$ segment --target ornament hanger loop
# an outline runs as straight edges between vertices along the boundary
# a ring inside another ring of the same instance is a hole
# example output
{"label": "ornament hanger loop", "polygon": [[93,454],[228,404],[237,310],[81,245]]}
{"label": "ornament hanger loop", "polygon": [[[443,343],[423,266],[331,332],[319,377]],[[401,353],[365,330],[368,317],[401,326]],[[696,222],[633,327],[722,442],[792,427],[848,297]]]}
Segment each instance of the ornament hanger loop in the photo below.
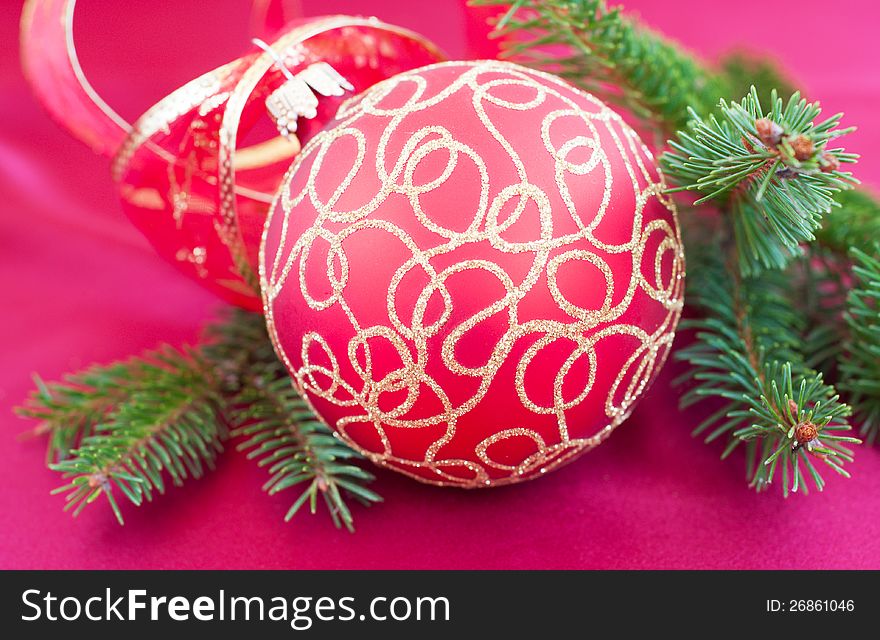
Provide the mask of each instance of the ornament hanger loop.
{"label": "ornament hanger loop", "polygon": [[288,80],[293,80],[294,76],[286,65],[281,57],[270,45],[260,38],[254,37],[251,41],[252,43],[260,48],[272,57],[278,67]]}

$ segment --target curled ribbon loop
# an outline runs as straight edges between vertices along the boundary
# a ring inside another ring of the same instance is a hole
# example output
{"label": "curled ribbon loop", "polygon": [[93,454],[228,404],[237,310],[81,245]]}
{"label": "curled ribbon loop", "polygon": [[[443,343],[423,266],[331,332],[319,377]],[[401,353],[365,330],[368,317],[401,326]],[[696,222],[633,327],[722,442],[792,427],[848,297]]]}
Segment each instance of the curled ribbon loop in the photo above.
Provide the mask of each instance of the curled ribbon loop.
{"label": "curled ribbon loop", "polygon": [[87,80],[79,62],[73,39],[73,19],[76,0],[28,0],[24,6],[21,27],[21,58],[25,75],[40,102],[63,127],[98,153],[109,157],[114,155],[133,128],[101,98]]}

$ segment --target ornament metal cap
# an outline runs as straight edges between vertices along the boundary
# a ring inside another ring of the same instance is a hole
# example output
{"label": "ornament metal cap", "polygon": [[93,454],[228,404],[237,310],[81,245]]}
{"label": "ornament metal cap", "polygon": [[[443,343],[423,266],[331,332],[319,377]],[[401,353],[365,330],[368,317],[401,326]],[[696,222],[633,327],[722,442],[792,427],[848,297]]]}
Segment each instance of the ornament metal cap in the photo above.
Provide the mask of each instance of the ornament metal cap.
{"label": "ornament metal cap", "polygon": [[288,138],[297,130],[298,117],[313,118],[317,116],[318,98],[315,93],[325,96],[341,96],[347,91],[354,91],[354,86],[331,66],[324,61],[311,65],[296,75],[292,74],[276,51],[269,45],[259,38],[255,38],[251,41],[270,55],[287,80],[284,84],[266,98],[266,108],[275,121],[280,134]]}

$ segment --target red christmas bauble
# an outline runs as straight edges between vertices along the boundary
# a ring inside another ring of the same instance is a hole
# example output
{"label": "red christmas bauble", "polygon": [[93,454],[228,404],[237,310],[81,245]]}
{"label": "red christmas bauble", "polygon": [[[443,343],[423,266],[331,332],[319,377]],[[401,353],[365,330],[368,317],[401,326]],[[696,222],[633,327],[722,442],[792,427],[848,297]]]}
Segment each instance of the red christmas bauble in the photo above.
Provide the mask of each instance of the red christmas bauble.
{"label": "red christmas bauble", "polygon": [[303,144],[332,117],[343,98],[314,91],[318,102],[312,118],[299,118],[295,136],[282,137],[267,109],[267,99],[293,76],[318,63],[328,63],[357,92],[399,72],[443,59],[437,48],[414,33],[368,18],[333,16],[292,23],[271,45],[272,52],[256,51],[208,73],[165,97],[139,119],[118,151],[113,165],[126,213],[159,252],[197,280],[232,303],[255,310],[260,308],[257,279],[259,242],[268,208],[287,166]]}
{"label": "red christmas bauble", "polygon": [[270,334],[299,391],[344,441],[379,463],[427,482],[472,487],[499,485],[536,477],[602,442],[630,413],[667,356],[682,306],[684,258],[675,211],[650,152],[621,118],[600,101],[553,76],[501,61],[440,63],[397,75],[343,104],[332,123],[306,145],[286,176],[264,230],[260,278]]}

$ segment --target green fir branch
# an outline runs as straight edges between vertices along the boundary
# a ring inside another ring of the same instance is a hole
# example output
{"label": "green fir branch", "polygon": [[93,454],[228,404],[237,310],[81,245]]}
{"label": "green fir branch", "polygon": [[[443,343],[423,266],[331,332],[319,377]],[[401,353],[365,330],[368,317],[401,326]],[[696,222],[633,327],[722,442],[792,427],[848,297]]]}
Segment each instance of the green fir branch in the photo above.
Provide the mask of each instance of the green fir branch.
{"label": "green fir branch", "polygon": [[839,381],[838,387],[854,408],[855,422],[868,443],[877,443],[880,426],[880,308],[877,301],[880,284],[877,261],[880,256],[880,204],[865,192],[855,190],[839,193],[837,197],[839,207],[823,220],[822,228],[817,232],[817,241],[809,247],[808,257],[804,262],[805,282],[798,299],[804,313],[810,316],[810,330],[805,337],[805,353],[809,354],[808,362]]}
{"label": "green fir branch", "polygon": [[713,200],[729,206],[739,253],[738,262],[744,275],[754,275],[764,270],[783,268],[792,256],[801,254],[800,244],[814,240],[824,215],[836,204],[833,197],[836,192],[850,188],[855,181],[851,173],[838,170],[841,163],[855,162],[857,156],[827,146],[831,141],[853,130],[836,128],[842,116],[838,114],[814,125],[821,111],[817,103],[808,104],[797,92],[785,103],[772,91],[770,110],[765,114],[754,86],[741,102],[720,101],[718,113],[704,119],[691,109],[687,130],[679,132],[677,140],[669,141],[672,148],[661,160],[665,173],[678,186],[670,191],[694,191],[704,194],[695,205]]}
{"label": "green fir branch", "polygon": [[848,295],[845,319],[850,332],[844,348],[845,357],[840,364],[841,390],[845,392],[855,408],[856,417],[861,426],[861,433],[869,443],[874,443],[880,434],[880,243],[875,243],[871,255],[856,248],[852,250],[854,263],[853,274],[857,282]]}
{"label": "green fir branch", "polygon": [[781,271],[771,271],[758,278],[745,278],[723,263],[724,251],[708,243],[688,259],[692,269],[688,284],[690,304],[701,312],[701,317],[684,321],[682,327],[696,332],[694,343],[677,351],[675,358],[688,363],[691,369],[677,382],[691,382],[691,387],[681,398],[683,408],[713,397],[719,405],[693,432],[704,437],[706,442],[725,439],[724,458],[742,444],[746,445],[749,485],[760,491],[765,488],[780,475],[784,494],[800,490],[807,493],[806,475],[820,491],[825,485],[817,467],[821,463],[848,477],[843,464],[852,460],[852,451],[845,446],[859,440],[843,434],[851,429],[846,419],[850,410],[818,373],[806,366],[799,351],[801,320],[784,295],[787,280]]}
{"label": "green fir branch", "polygon": [[344,498],[346,494],[367,505],[381,501],[381,497],[364,485],[374,479],[373,475],[348,461],[362,459],[360,455],[339,441],[327,426],[320,421],[293,388],[288,379],[268,373],[245,387],[236,401],[246,408],[238,413],[236,435],[247,438],[237,449],[248,452],[248,458],[259,460],[259,466],[267,468],[270,478],[263,487],[271,496],[288,488],[298,487],[302,489],[285,516],[288,522],[307,501],[311,513],[315,513],[319,496],[323,499],[335,525],[353,531],[353,518]]}
{"label": "green fir branch", "polygon": [[807,365],[823,373],[827,379],[835,380],[839,378],[838,363],[841,353],[841,346],[849,336],[844,317],[848,290],[852,283],[851,266],[848,258],[813,242],[807,249],[804,256],[793,264],[786,274],[790,277],[793,303],[804,318],[806,328],[803,340],[802,350]]}
{"label": "green fir branch", "polygon": [[[268,337],[262,316],[235,310],[230,322],[218,324],[208,334],[214,338],[213,345],[206,347],[215,363],[229,363],[239,359],[234,374],[225,376],[230,413],[233,417],[233,436],[246,438],[237,448],[241,451],[248,451],[248,458],[258,460],[259,466],[267,468],[270,478],[263,487],[271,496],[288,488],[303,487],[285,517],[288,522],[307,502],[311,513],[315,513],[319,499],[324,503],[335,525],[353,531],[353,517],[345,498],[352,498],[366,505],[381,501],[380,496],[365,486],[374,479],[373,475],[353,462],[364,460],[363,456],[342,443],[325,424],[321,422],[294,388],[284,367],[275,354]],[[248,351],[228,348],[242,343],[253,345]]]}
{"label": "green fir branch", "polygon": [[880,239],[880,202],[867,191],[860,189],[843,191],[834,195],[837,205],[830,214],[823,217],[822,226],[817,232],[817,244],[842,256],[847,256],[852,248],[857,248],[864,252],[873,252],[875,243]]}
{"label": "green fir branch", "polygon": [[[352,463],[364,458],[333,437],[330,429],[318,421],[295,391],[285,370],[275,355],[261,315],[236,310],[207,328],[205,341],[199,349],[176,350],[168,346],[107,367],[94,366],[59,383],[45,384],[37,377],[38,388],[18,411],[23,416],[40,420],[33,433],[48,436],[49,468],[61,473],[67,483],[53,492],[67,494],[66,507],[76,515],[103,495],[122,524],[121,498],[137,506],[164,492],[169,481],[176,486],[212,468],[232,430],[249,439],[239,448],[248,448],[274,476],[266,486],[271,494],[309,479],[305,495],[314,514],[319,495],[337,526],[353,529],[352,513],[345,501],[348,496],[366,504],[380,501],[379,496],[365,486],[374,476]],[[287,515],[289,520],[303,503],[301,499]]]}
{"label": "green fir branch", "polygon": [[648,123],[669,134],[686,123],[688,107],[707,112],[719,98],[729,93],[720,74],[712,73],[678,46],[622,15],[618,7],[609,8],[603,0],[490,0],[475,0],[472,4],[484,6],[512,6],[496,25],[495,36],[506,38],[502,55],[521,63],[557,74],[603,99],[623,106]]}
{"label": "green fir branch", "polygon": [[120,401],[129,394],[127,387],[133,373],[128,363],[118,363],[107,367],[95,366],[80,373],[65,376],[62,383],[47,383],[38,375],[33,376],[36,388],[22,406],[16,408],[15,412],[21,417],[35,419],[39,421],[30,434],[34,436],[46,436],[48,442],[46,456],[47,464],[58,462],[69,457],[72,451],[78,447],[84,438],[93,435]]}
{"label": "green fir branch", "polygon": [[[206,468],[212,469],[226,435],[222,407],[208,363],[194,351],[179,351],[167,347],[104,369],[95,367],[77,380],[105,380],[126,395],[114,397],[115,405],[107,410],[104,419],[60,461],[50,464],[50,468],[61,473],[68,483],[52,492],[66,494],[66,510],[72,510],[74,515],[103,495],[109,502],[119,522],[124,523],[118,499],[120,495],[137,506],[151,500],[155,493],[164,493],[168,477],[174,485],[181,485],[187,477],[202,477]],[[106,398],[101,384],[86,389],[80,385],[74,393],[70,386],[56,394],[88,404],[91,395],[99,399]]]}

